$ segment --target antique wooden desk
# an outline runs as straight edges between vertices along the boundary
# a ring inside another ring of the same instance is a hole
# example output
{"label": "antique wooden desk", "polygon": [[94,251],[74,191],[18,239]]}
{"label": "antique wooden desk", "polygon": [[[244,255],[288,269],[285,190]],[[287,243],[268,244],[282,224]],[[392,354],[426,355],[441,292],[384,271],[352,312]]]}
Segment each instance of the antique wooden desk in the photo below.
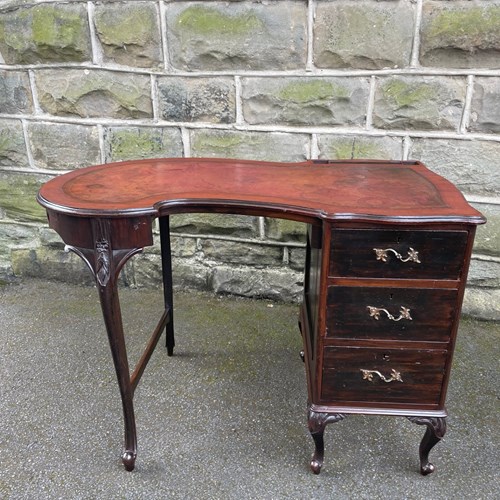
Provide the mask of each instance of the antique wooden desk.
{"label": "antique wooden desk", "polygon": [[[295,164],[193,158],[132,161],[84,168],[52,179],[41,188],[37,200],[46,208],[50,227],[57,231],[69,248],[84,259],[95,277],[119,385],[124,413],[125,442],[122,460],[127,470],[133,470],[136,458],[136,432],[133,402],[134,391],[164,329],[168,354],[173,355],[174,342],[169,224],[169,214],[192,212],[234,213],[291,219],[308,223],[303,302],[299,322],[302,334],[308,389],[308,426],[316,446],[310,468],[319,474],[324,456],[323,434],[326,424],[344,419],[347,414],[375,414],[404,416],[427,429],[420,445],[420,473],[427,474],[435,469],[428,459],[429,451],[445,434],[445,400],[460,312],[476,225],[486,222],[480,213],[473,209],[453,185],[417,162],[349,161],[313,161]],[[118,274],[127,260],[152,242],[153,219],[159,218],[163,270],[165,309],[136,368],[130,374],[117,289]]]}

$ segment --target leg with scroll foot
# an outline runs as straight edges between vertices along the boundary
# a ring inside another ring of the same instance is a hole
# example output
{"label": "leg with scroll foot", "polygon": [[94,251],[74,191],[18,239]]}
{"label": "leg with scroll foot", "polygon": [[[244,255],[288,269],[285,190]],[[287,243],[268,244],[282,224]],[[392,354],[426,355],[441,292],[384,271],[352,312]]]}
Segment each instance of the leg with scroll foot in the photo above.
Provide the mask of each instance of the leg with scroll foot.
{"label": "leg with scroll foot", "polygon": [[345,418],[345,415],[337,413],[333,414],[322,412],[318,412],[309,407],[308,410],[308,427],[315,444],[315,450],[311,460],[310,466],[313,473],[318,474],[320,473],[324,460],[324,431],[327,424],[337,422]]}
{"label": "leg with scroll foot", "polygon": [[426,425],[427,428],[419,447],[420,465],[420,471],[422,475],[427,475],[434,472],[435,468],[433,464],[429,462],[428,456],[431,450],[444,436],[446,432],[446,417],[408,417],[409,420],[414,423],[420,425]]}
{"label": "leg with scroll foot", "polygon": [[125,437],[124,450],[122,460],[126,470],[130,471],[134,469],[137,452],[137,444],[135,418],[133,403],[134,388],[131,382],[119,300],[117,283],[120,271],[127,260],[133,255],[142,250],[141,248],[123,249],[113,249],[111,237],[111,221],[104,219],[96,219],[92,224],[92,229],[94,241],[94,248],[81,248],[70,246],[66,247],[81,257],[89,267],[95,278],[116,374],[122,401]]}

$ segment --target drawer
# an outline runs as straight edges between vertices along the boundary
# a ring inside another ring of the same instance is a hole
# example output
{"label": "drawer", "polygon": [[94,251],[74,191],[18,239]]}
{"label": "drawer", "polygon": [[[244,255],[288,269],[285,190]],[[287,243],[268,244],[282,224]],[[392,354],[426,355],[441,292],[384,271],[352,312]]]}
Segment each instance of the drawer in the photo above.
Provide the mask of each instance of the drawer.
{"label": "drawer", "polygon": [[328,290],[327,322],[326,337],[367,339],[421,341],[426,342],[449,342],[456,313],[458,291],[454,289],[408,288],[367,287],[330,286]]}
{"label": "drawer", "polygon": [[359,347],[342,347],[330,346],[324,348],[324,356],[322,390],[322,401],[330,403],[374,403],[439,405],[445,370],[447,350],[399,349],[390,349]]}
{"label": "drawer", "polygon": [[381,230],[359,229],[333,229],[331,242],[329,275],[335,277],[391,278],[428,279],[457,279],[461,276],[468,236],[468,231],[416,230]]}

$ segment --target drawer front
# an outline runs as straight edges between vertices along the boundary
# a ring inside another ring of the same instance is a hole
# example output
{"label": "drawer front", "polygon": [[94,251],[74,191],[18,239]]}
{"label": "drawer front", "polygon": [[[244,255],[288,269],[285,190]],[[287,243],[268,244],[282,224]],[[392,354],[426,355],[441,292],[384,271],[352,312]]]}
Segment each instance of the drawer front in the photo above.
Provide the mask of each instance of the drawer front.
{"label": "drawer front", "polygon": [[330,269],[330,276],[337,277],[430,279],[459,279],[462,270],[468,235],[467,231],[379,230],[353,229],[333,229],[331,242]]}
{"label": "drawer front", "polygon": [[386,349],[359,347],[341,347],[329,346],[324,349],[324,358],[322,388],[322,401],[330,403],[394,403],[435,405],[439,404],[445,370],[447,350]]}
{"label": "drawer front", "polygon": [[458,293],[456,289],[399,288],[331,286],[328,289],[327,326],[326,337],[389,340],[399,340],[433,342],[449,342],[455,319]]}

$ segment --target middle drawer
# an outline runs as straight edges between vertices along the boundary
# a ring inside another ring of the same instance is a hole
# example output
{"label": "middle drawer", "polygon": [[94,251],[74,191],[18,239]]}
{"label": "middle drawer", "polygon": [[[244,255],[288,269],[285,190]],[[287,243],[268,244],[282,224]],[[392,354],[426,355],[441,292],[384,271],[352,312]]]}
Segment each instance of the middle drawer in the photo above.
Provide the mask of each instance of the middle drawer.
{"label": "middle drawer", "polygon": [[448,342],[456,313],[457,289],[404,288],[330,286],[328,290],[327,322],[326,336],[334,338],[419,341],[428,342]]}

